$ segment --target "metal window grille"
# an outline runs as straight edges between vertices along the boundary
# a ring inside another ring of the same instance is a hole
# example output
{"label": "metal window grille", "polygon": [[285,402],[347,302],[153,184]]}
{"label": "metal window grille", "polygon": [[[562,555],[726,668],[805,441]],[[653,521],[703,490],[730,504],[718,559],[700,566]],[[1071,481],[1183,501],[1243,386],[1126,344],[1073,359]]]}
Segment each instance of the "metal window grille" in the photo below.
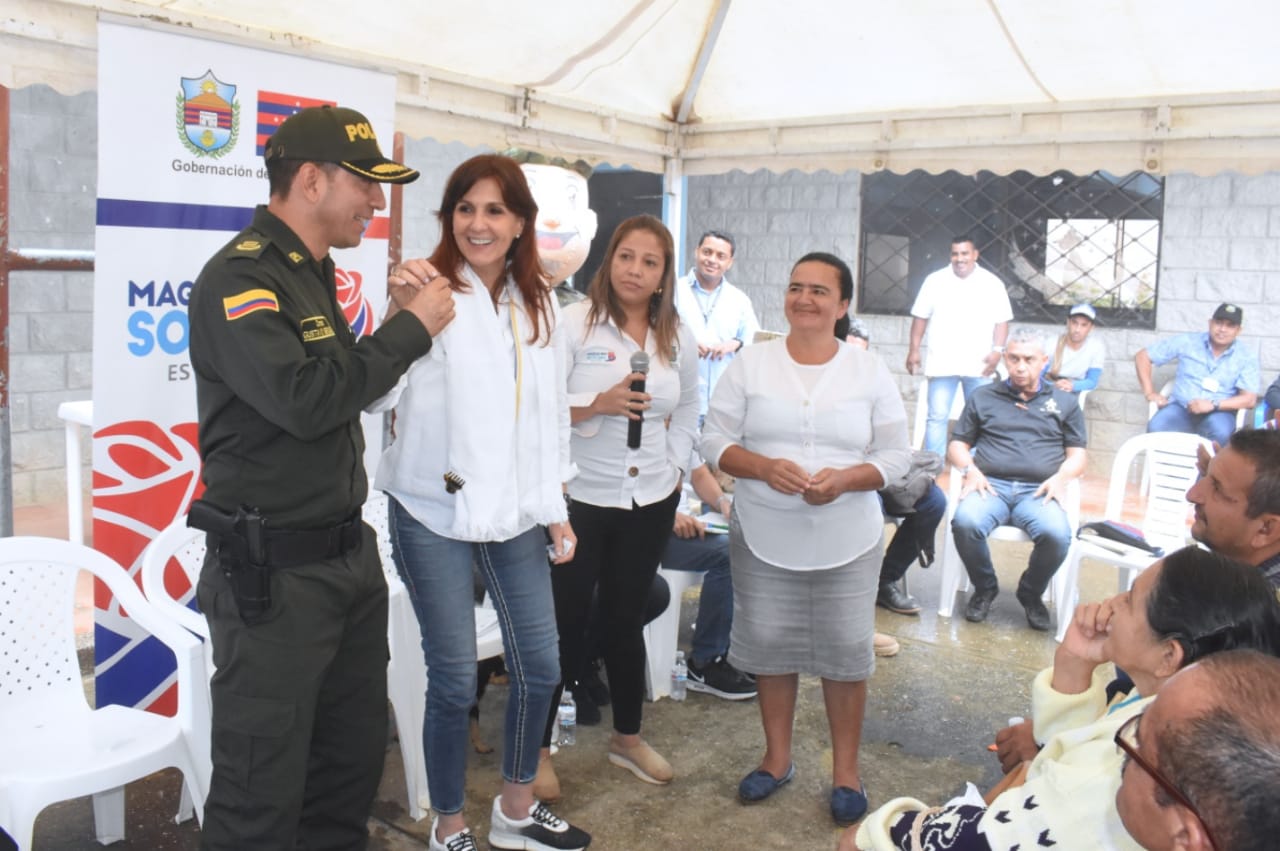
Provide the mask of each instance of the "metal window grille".
{"label": "metal window grille", "polygon": [[1139,171],[1120,177],[1101,171],[1082,176],[1062,171],[1042,177],[1021,171],[1001,176],[988,171],[966,176],[953,171],[935,175],[919,170],[903,175],[880,171],[862,178],[861,267],[858,310],[869,313],[906,315],[926,275],[947,265],[953,236],[972,236],[980,253],[980,264],[1004,280],[1016,320],[1061,323],[1071,305],[1086,301],[1097,309],[1100,324],[1116,327],[1154,328],[1164,185],[1163,180]]}

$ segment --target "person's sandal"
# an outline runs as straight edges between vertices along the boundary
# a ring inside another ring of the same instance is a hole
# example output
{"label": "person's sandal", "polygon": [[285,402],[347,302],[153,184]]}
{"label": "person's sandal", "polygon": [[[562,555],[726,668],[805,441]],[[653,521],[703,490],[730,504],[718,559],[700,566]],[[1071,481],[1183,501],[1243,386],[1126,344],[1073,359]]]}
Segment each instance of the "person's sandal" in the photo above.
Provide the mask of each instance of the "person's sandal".
{"label": "person's sandal", "polygon": [[762,801],[768,798],[782,786],[790,782],[795,774],[795,767],[793,762],[781,778],[777,778],[761,768],[746,775],[739,784],[738,791],[740,800],[745,803],[754,803]]}

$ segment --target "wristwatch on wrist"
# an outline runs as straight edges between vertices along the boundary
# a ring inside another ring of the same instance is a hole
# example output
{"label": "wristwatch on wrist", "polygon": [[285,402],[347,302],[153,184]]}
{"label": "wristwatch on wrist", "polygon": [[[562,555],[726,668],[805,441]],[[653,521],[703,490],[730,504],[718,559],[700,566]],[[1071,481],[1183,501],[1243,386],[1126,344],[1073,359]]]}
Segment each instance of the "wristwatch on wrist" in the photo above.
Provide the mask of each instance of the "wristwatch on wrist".
{"label": "wristwatch on wrist", "polygon": [[1220,410],[1221,401],[1216,399],[1212,401],[1212,407],[1215,412]]}
{"label": "wristwatch on wrist", "polygon": [[992,345],[992,351],[998,353],[1003,354],[1005,351],[1005,346],[1001,345]]}
{"label": "wristwatch on wrist", "polygon": [[967,477],[968,473],[975,467],[971,464],[961,468],[959,471],[962,478]]}

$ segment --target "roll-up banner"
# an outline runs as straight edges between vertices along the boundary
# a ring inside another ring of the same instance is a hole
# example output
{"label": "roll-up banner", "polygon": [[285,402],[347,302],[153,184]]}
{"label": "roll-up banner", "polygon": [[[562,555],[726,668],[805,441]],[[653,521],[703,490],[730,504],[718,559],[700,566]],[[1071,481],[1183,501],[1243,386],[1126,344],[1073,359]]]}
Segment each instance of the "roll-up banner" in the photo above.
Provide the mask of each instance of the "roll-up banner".
{"label": "roll-up banner", "polygon": [[[255,205],[266,203],[269,191],[261,152],[275,127],[299,108],[326,103],[352,107],[367,115],[388,154],[394,130],[395,78],[391,75],[155,29],[102,21],[98,30],[98,152],[93,362],[93,540],[96,548],[118,560],[138,580],[142,554],[150,540],[184,512],[200,491],[194,382],[188,355],[188,299],[194,281],[207,259],[249,223]],[[130,622],[101,585],[95,591],[96,701],[142,707],[169,714],[177,707],[172,658],[165,648]],[[340,301],[355,333],[368,334],[384,307],[389,221],[385,213],[371,222],[360,247],[334,252]],[[365,418],[370,474],[381,444],[381,417]],[[195,591],[173,565],[166,582],[177,597],[193,603]]]}

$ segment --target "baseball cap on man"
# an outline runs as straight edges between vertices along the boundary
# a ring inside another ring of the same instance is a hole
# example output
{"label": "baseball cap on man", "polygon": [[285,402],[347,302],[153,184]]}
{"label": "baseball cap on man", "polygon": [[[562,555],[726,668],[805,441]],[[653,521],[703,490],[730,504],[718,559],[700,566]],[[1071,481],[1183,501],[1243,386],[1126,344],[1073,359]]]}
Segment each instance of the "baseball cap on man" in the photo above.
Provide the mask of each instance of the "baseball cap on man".
{"label": "baseball cap on man", "polygon": [[1212,320],[1224,320],[1238,325],[1242,324],[1242,310],[1239,306],[1228,303],[1223,303],[1217,307],[1212,316]]}
{"label": "baseball cap on man", "polygon": [[1069,310],[1068,317],[1080,315],[1087,317],[1091,321],[1096,321],[1096,310],[1090,305],[1086,303],[1082,303],[1074,306]]}
{"label": "baseball cap on man", "polygon": [[381,183],[405,184],[418,179],[419,172],[383,156],[370,122],[364,115],[351,108],[324,106],[305,108],[286,119],[269,139],[264,152],[265,160],[284,159],[334,163],[354,174]]}

